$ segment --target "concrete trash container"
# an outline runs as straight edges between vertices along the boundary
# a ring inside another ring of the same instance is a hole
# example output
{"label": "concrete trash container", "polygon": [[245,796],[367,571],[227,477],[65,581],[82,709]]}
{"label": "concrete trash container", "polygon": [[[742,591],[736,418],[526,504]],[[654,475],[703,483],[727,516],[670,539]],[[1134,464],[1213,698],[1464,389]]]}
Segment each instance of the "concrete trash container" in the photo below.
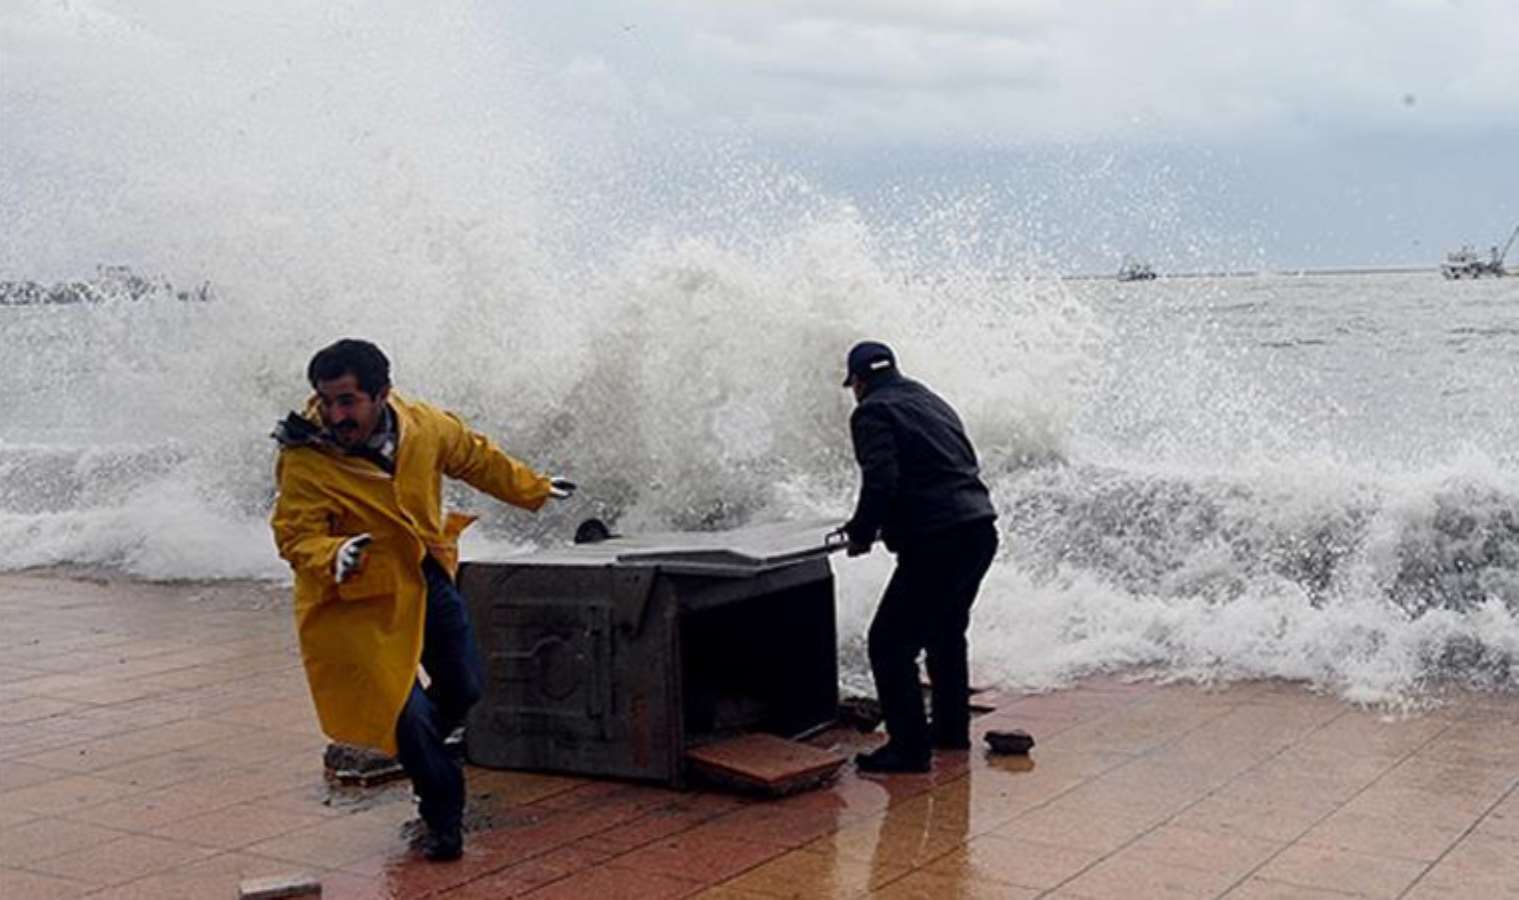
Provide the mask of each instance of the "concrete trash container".
{"label": "concrete trash container", "polygon": [[723,532],[652,534],[556,548],[495,562],[471,561],[460,567],[459,585],[469,604],[485,666],[485,696],[469,716],[465,749],[470,761],[480,766],[621,777],[683,785],[686,749],[749,731],[797,737],[833,722],[837,708],[837,665],[834,584],[824,538],[834,522],[815,521],[764,525]]}

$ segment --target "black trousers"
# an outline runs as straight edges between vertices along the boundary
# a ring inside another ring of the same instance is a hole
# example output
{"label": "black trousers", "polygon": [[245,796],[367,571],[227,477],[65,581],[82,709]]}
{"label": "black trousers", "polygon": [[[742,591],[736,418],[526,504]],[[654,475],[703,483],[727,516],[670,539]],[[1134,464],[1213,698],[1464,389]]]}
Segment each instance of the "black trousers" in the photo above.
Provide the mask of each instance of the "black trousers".
{"label": "black trousers", "polygon": [[[872,671],[891,742],[909,754],[928,754],[931,740],[965,741],[969,732],[968,630],[971,610],[981,582],[995,554],[998,540],[994,519],[982,519],[936,533],[899,550],[897,564],[869,629],[868,646]],[[919,683],[918,656],[926,651],[927,670],[932,683],[933,728],[930,734]]]}
{"label": "black trousers", "polygon": [[462,767],[445,746],[444,739],[463,722],[471,706],[482,697],[482,667],[465,601],[442,566],[429,556],[424,559],[423,570],[428,586],[422,664],[431,682],[426,690],[415,682],[396,725],[398,758],[420,799],[420,814],[431,830],[448,830],[460,827],[465,799],[465,785]]}

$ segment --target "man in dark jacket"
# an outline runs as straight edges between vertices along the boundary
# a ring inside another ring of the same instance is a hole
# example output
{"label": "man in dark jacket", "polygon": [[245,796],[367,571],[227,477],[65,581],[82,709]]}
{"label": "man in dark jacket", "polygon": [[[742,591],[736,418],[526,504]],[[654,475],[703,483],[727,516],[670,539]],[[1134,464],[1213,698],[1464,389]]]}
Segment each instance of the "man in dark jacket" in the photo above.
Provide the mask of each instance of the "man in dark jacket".
{"label": "man in dark jacket", "polygon": [[[853,517],[843,526],[851,556],[867,553],[879,536],[899,560],[869,629],[869,656],[890,739],[880,749],[855,757],[860,770],[870,772],[928,772],[932,749],[969,749],[968,629],[971,606],[997,548],[996,514],[986,487],[981,480],[975,452],[955,411],[932,390],[899,374],[893,352],[885,344],[869,341],[858,344],[848,354],[845,386],[853,389],[857,402],[850,424],[855,453],[862,470],[862,487]],[[925,716],[916,658],[924,650],[932,689],[932,725]]]}

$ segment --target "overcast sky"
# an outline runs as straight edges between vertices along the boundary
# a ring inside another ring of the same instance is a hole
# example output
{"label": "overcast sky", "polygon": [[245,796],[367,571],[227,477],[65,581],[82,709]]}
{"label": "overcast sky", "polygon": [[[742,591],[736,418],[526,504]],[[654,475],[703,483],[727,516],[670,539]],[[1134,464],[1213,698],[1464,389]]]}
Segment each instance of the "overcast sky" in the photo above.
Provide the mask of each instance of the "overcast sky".
{"label": "overcast sky", "polygon": [[1432,263],[1448,244],[1497,241],[1519,220],[1519,8],[1510,0],[1259,0],[1138,0],[1102,3],[1047,0],[666,0],[569,4],[519,24],[575,101],[593,108],[632,108],[666,128],[727,135],[751,142],[829,186],[858,194],[863,205],[884,186],[994,184],[1039,210],[1030,226],[1069,236],[1060,251],[1077,266],[1102,266],[1123,248],[1192,266],[1182,246],[1212,245],[1222,264],[1328,265],[1364,263]]}
{"label": "overcast sky", "polygon": [[1096,140],[1298,140],[1345,134],[1480,131],[1519,112],[1519,11],[1510,0],[1383,0],[1220,2],[1213,0],[1129,0],[1097,4],[1042,0],[729,0],[667,0],[644,3],[560,4],[548,44],[583,73],[601,68],[605,81],[657,111],[772,138],[808,137],[866,145],[903,140],[939,144]]}
{"label": "overcast sky", "polygon": [[[481,205],[507,179],[492,151],[526,132],[543,135],[541,158],[643,157],[660,148],[676,161],[630,173],[649,203],[699,181],[679,166],[730,153],[858,208],[867,220],[901,221],[948,202],[968,204],[1063,271],[1109,271],[1129,252],[1171,269],[1434,263],[1455,244],[1499,242],[1519,220],[1519,9],[1513,0],[1136,0],[1098,3],[1045,0],[583,0],[571,3],[377,0],[315,5],[297,0],[5,0],[0,6],[0,197],[13,240],[0,250],[0,269],[77,267],[80,259],[130,259],[144,232],[163,233],[169,215],[196,224],[243,203],[237,229],[303,214],[312,228],[324,203],[336,228],[368,213],[343,204],[404,168],[419,190],[456,192],[460,206]],[[556,184],[565,203],[590,188]]]}

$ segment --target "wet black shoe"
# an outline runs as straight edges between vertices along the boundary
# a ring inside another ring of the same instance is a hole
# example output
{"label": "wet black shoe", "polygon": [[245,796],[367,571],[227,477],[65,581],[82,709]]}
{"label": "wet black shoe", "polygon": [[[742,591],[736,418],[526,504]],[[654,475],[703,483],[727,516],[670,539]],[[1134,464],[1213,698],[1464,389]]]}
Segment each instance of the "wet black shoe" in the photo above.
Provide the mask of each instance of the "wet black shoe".
{"label": "wet black shoe", "polygon": [[429,831],[422,844],[423,857],[432,862],[449,862],[459,860],[462,856],[462,833],[460,828],[455,828],[438,831]]}
{"label": "wet black shoe", "polygon": [[903,750],[890,742],[872,752],[857,754],[855,758],[856,767],[862,772],[871,773],[925,773],[930,771],[930,756],[928,752],[912,753]]}
{"label": "wet black shoe", "polygon": [[958,736],[935,736],[932,742],[933,749],[953,751],[965,751],[970,749],[971,743],[968,734]]}

